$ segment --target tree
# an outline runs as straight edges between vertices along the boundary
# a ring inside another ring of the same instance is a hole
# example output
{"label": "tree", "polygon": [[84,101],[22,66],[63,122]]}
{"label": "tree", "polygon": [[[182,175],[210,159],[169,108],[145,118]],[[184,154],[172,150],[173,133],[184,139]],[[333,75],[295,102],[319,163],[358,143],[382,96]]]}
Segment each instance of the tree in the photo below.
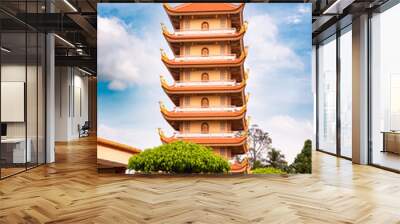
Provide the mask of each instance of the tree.
{"label": "tree", "polygon": [[248,156],[249,154],[249,161],[253,169],[255,164],[260,164],[263,160],[263,154],[268,151],[271,147],[272,140],[269,135],[269,133],[263,131],[258,125],[254,124],[255,125],[252,125],[248,132],[249,151]]}
{"label": "tree", "polygon": [[272,148],[267,154],[267,160],[266,160],[270,165],[271,166],[275,168],[284,169],[287,167],[287,162],[285,159],[285,155],[281,153],[281,151],[274,148]]}
{"label": "tree", "polygon": [[312,141],[310,140],[306,140],[303,147],[302,151],[297,155],[294,161],[290,166],[290,170],[293,172],[298,173],[311,173],[312,167],[311,159],[312,155],[311,156]]}

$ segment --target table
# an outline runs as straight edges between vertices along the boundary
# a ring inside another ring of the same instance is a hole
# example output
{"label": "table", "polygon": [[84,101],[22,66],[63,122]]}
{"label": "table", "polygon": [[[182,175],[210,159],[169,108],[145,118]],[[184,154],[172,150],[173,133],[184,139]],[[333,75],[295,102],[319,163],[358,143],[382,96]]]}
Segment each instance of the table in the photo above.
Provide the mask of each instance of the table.
{"label": "table", "polygon": [[390,152],[398,154],[400,154],[400,131],[386,131],[381,133],[383,133],[383,152]]}
{"label": "table", "polygon": [[[28,143],[26,149],[27,149],[25,153],[25,138],[4,138],[6,139],[1,139],[2,150],[1,155],[2,153],[2,158],[5,158],[6,162],[11,163],[17,164],[22,163],[31,162],[31,148],[32,142],[30,138],[27,138],[26,141]],[[12,148],[9,147],[11,146]]]}

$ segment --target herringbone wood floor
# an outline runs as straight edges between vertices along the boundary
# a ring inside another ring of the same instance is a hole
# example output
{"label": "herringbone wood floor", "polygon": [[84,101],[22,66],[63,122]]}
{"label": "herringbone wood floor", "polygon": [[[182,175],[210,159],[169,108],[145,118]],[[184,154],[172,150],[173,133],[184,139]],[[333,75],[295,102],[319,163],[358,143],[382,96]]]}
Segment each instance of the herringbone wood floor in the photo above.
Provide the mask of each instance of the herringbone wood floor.
{"label": "herringbone wood floor", "polygon": [[136,177],[114,174],[96,174],[96,153],[94,139],[87,139],[69,144],[57,145],[57,163],[40,167],[10,178],[0,181],[0,223],[158,223],[375,223],[400,223],[400,175],[371,167],[354,165],[347,161],[317,152],[313,153],[313,174],[287,177],[272,176],[210,177],[168,177],[160,178]]}

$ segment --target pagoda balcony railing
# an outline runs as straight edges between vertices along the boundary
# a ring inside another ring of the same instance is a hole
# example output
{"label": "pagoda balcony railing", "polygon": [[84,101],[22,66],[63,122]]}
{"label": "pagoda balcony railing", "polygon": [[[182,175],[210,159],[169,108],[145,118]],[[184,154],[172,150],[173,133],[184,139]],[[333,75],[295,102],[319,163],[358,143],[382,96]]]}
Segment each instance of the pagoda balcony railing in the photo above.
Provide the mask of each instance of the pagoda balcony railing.
{"label": "pagoda balcony railing", "polygon": [[175,57],[173,60],[177,62],[190,61],[199,61],[218,60],[234,60],[236,59],[236,55],[234,54],[227,54],[225,55],[213,55],[203,56],[199,55],[181,56]]}
{"label": "pagoda balcony railing", "polygon": [[178,138],[230,138],[241,137],[246,133],[243,131],[233,131],[231,132],[213,133],[188,133],[174,132],[174,133],[173,137]]}
{"label": "pagoda balcony railing", "polygon": [[241,84],[239,83],[237,83],[236,80],[214,80],[210,81],[177,81],[171,86],[177,87],[196,86],[236,86]]}
{"label": "pagoda balcony railing", "polygon": [[173,110],[173,112],[235,112],[239,111],[243,109],[243,107],[231,106],[220,106],[218,107],[175,107]]}
{"label": "pagoda balcony railing", "polygon": [[220,34],[233,34],[237,32],[236,28],[215,28],[213,29],[204,30],[198,29],[190,29],[180,30],[176,30],[173,34],[178,36],[182,36],[189,35],[187,36],[194,35],[201,35]]}

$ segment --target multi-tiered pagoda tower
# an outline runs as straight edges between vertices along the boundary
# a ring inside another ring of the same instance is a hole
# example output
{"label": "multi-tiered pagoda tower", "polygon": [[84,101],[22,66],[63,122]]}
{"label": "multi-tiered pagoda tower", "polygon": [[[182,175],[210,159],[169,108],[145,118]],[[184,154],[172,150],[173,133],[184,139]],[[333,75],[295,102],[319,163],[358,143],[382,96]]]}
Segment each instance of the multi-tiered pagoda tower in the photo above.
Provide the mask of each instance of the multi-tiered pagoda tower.
{"label": "multi-tiered pagoda tower", "polygon": [[[212,147],[214,151],[229,159],[239,154],[247,153],[247,138],[248,122],[246,118],[246,113],[248,97],[245,93],[247,74],[244,68],[244,63],[247,53],[247,49],[244,45],[243,38],[247,25],[243,20],[243,12],[244,4],[214,3],[187,3],[174,7],[164,4],[165,9],[171,21],[174,31],[170,33],[162,23],[163,33],[174,55],[171,59],[162,51],[162,60],[174,79],[174,83],[168,84],[162,76],[161,83],[162,87],[176,107],[170,110],[160,101],[161,113],[175,131],[174,135],[170,137],[165,136],[163,132],[159,130],[160,137],[163,143],[167,143],[180,140],[192,142]],[[247,169],[247,165],[232,164],[232,172],[242,172]]]}

